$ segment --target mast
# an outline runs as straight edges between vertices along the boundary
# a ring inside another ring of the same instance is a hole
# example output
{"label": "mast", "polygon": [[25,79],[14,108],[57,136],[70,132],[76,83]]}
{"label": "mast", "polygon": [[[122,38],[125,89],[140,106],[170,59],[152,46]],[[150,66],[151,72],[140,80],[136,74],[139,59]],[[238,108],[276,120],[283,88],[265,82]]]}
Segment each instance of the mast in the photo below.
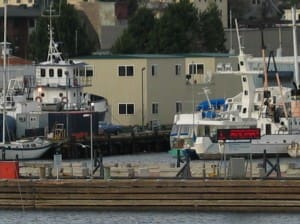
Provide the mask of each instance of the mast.
{"label": "mast", "polygon": [[6,40],[7,24],[7,2],[8,1],[4,0],[4,46],[2,51],[3,57],[3,90],[2,88],[3,96],[3,122],[2,139],[2,143],[5,144],[5,139],[6,121],[6,52],[6,46],[7,38]]}
{"label": "mast", "polygon": [[296,5],[293,5],[291,9],[292,13],[292,17],[293,35],[293,40],[294,58],[294,68],[295,72],[294,76],[294,80],[296,84],[297,88],[299,88],[299,77],[298,60],[298,54],[297,43],[296,26]]}
{"label": "mast", "polygon": [[48,52],[47,61],[51,63],[52,65],[54,62],[57,63],[60,61],[63,61],[62,53],[60,52],[59,51],[57,47],[57,43],[55,43],[53,36],[52,18],[54,16],[59,16],[59,13],[58,15],[54,15],[53,16],[52,11],[56,11],[52,9],[53,5],[53,1],[52,0],[50,4],[49,17],[49,43]]}

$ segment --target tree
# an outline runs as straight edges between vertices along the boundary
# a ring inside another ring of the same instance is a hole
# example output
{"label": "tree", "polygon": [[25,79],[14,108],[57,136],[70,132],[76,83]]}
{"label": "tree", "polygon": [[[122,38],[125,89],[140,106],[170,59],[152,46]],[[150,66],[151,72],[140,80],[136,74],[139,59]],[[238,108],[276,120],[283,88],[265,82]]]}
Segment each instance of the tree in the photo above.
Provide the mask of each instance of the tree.
{"label": "tree", "polygon": [[214,4],[210,4],[208,8],[201,14],[201,32],[203,36],[203,40],[204,50],[210,52],[225,52],[226,50],[224,43],[225,43],[225,35],[222,23],[220,19],[219,12],[217,5],[213,3]]}
{"label": "tree", "polygon": [[[56,41],[60,41],[62,44],[62,49],[64,54],[70,57],[78,55],[83,55],[90,54],[94,50],[93,46],[97,45],[92,42],[90,37],[87,34],[86,25],[83,20],[80,19],[78,13],[71,4],[67,4],[67,0],[62,0],[60,5],[54,4],[53,8],[55,9],[57,15],[59,10],[60,16],[52,17],[52,21],[54,33],[54,37]],[[47,29],[49,21],[49,17],[40,17],[38,20],[36,29],[35,30],[30,37],[30,42],[29,46],[30,58],[38,61],[45,60],[47,55],[47,50],[49,43],[48,31]],[[78,33],[77,38],[76,36],[76,32]]]}
{"label": "tree", "polygon": [[129,21],[128,27],[120,38],[118,38],[116,42],[112,48],[112,53],[143,53],[147,51],[147,46],[150,40],[150,34],[154,27],[155,23],[155,19],[152,11],[146,8],[140,8],[136,13]]}
{"label": "tree", "polygon": [[47,19],[45,17],[41,17],[37,22],[36,28],[31,35],[29,39],[29,46],[28,44],[29,52],[29,53],[28,57],[37,62],[41,60],[46,59],[47,55],[47,51],[49,42],[48,34],[47,36],[48,31],[47,29],[48,23]]}
{"label": "tree", "polygon": [[[197,52],[209,50],[213,52],[225,50],[224,44],[225,40],[223,27],[218,12],[216,5],[210,7],[208,11],[200,15],[194,5],[187,0],[181,0],[177,3],[172,3],[168,5],[163,14],[159,19],[155,19],[154,15],[149,9],[143,8],[139,9],[134,17],[130,19],[128,27],[120,38],[116,42],[112,48],[112,53],[184,53]],[[204,41],[206,45],[203,46]]]}
{"label": "tree", "polygon": [[198,38],[200,33],[199,15],[197,9],[187,0],[180,0],[177,4],[169,4],[169,5],[160,20],[158,24],[157,31],[158,38],[157,39],[158,52],[163,53],[170,53],[195,52],[199,50],[198,42]]}

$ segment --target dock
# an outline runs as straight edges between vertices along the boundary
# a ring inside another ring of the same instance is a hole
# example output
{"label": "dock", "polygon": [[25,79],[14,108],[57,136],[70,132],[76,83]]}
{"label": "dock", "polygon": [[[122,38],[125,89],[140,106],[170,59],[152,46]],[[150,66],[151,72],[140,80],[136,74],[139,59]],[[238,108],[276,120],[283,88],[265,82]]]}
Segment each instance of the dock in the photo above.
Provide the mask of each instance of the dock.
{"label": "dock", "polygon": [[125,179],[103,180],[92,179],[38,180],[19,179],[17,180],[0,180],[0,208],[17,209],[77,209],[100,210],[132,210],[186,210],[209,211],[225,211],[262,212],[272,211],[289,212],[300,212],[300,180],[235,180],[179,179]]}
{"label": "dock", "polygon": [[[143,152],[166,152],[170,149],[169,136],[169,130],[164,131],[153,131],[133,132],[121,133],[117,135],[110,134],[106,134],[98,135],[93,136],[93,146],[95,153],[103,155],[116,155],[131,154]],[[64,140],[64,143],[61,147],[61,152],[64,158],[88,158],[90,154],[89,150],[90,144],[90,136],[83,135],[75,138],[74,137]],[[54,154],[51,150],[44,158],[50,158]],[[86,146],[86,151],[80,146]]]}
{"label": "dock", "polygon": [[[102,169],[98,170],[91,175],[87,161],[81,162],[76,161],[63,162],[59,167],[55,167],[55,163],[48,161],[35,162],[25,161],[16,162],[12,161],[3,162],[3,167],[10,168],[11,173],[5,172],[0,180],[0,208],[11,209],[58,209],[65,210],[72,209],[101,210],[167,210],[210,211],[273,212],[300,212],[300,169],[299,164],[292,161],[281,165],[279,170],[269,165],[265,171],[261,162],[254,163],[242,172],[236,173],[236,169],[222,174],[222,167],[218,167],[217,161],[193,161],[182,164],[178,167],[175,163],[168,164],[155,162],[146,164],[142,163],[104,163]],[[188,163],[190,165],[189,172],[181,172]],[[227,161],[237,166],[236,159]],[[177,175],[180,173],[185,175]]]}

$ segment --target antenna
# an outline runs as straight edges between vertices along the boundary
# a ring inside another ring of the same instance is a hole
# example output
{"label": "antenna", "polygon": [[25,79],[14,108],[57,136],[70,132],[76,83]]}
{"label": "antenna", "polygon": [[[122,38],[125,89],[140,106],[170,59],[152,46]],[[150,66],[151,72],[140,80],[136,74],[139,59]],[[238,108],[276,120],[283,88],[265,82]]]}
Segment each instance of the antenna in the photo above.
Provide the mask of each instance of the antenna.
{"label": "antenna", "polygon": [[[49,32],[49,43],[47,61],[49,61],[51,63],[58,63],[59,61],[63,61],[62,54],[58,49],[58,45],[59,44],[55,43],[53,36],[54,34],[52,24],[52,18],[55,17],[59,17],[60,15],[60,11],[61,3],[59,0],[59,10],[58,14],[53,14],[51,13],[56,11],[53,8],[53,1],[51,1],[50,4],[50,8],[45,10],[44,11],[42,15],[42,16],[47,17],[49,17],[49,28],[48,26]],[[49,14],[45,14],[45,12],[49,12]]]}
{"label": "antenna", "polygon": [[7,55],[6,48],[7,36],[6,38],[7,26],[7,2],[8,1],[4,0],[4,37],[4,48],[2,52],[3,56],[3,91],[2,89],[3,95],[3,110],[2,117],[3,115],[2,122],[3,127],[2,134],[2,143],[5,144],[5,140],[6,122],[6,57]]}

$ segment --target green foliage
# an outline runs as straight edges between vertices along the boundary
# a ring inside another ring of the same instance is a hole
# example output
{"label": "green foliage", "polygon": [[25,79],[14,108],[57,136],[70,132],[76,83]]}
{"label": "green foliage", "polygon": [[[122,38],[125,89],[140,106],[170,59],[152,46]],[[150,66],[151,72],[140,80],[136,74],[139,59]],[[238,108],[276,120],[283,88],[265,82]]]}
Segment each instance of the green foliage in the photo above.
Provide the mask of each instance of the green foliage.
{"label": "green foliage", "polygon": [[214,4],[210,4],[206,11],[204,11],[201,15],[202,29],[203,39],[203,43],[205,51],[212,52],[225,52],[226,50],[224,45],[225,39],[225,35],[222,23],[220,19],[219,18],[219,12],[217,6]]}
{"label": "green foliage", "polygon": [[181,0],[178,4],[170,4],[163,15],[160,19],[156,29],[157,29],[156,33],[157,37],[154,41],[157,43],[157,47],[156,52],[163,53],[172,53],[191,52],[197,50],[197,42],[200,31],[199,26],[199,19],[197,9],[189,1],[185,0]]}
{"label": "green foliage", "polygon": [[156,19],[150,9],[142,8],[138,10],[134,17],[129,22],[128,28],[124,31],[123,35],[119,38],[111,49],[113,53],[183,53],[198,52],[208,50],[214,52],[225,50],[224,44],[225,40],[224,36],[224,32],[220,18],[218,14],[218,10],[216,5],[212,5],[207,11],[202,14],[198,13],[197,9],[187,0],[181,0],[177,3],[169,4],[160,18]]}
{"label": "green foliage", "polygon": [[47,51],[49,42],[47,33],[48,33],[47,29],[48,23],[47,19],[44,17],[42,17],[38,20],[37,25],[35,31],[32,33],[29,39],[29,46],[28,44],[29,52],[29,58],[36,61],[37,62],[43,59],[46,59],[48,50]]}
{"label": "green foliage", "polygon": [[300,0],[290,0],[291,5],[295,5],[300,2],[298,1]]}
{"label": "green foliage", "polygon": [[[78,13],[72,5],[67,4],[67,0],[63,0],[59,6],[56,2],[53,7],[56,15],[60,12],[60,16],[56,16],[52,17],[52,24],[54,32],[54,39],[62,43],[61,48],[65,55],[69,57],[80,55],[84,55],[89,54],[94,50],[93,47],[94,45],[87,34],[86,26],[80,18]],[[29,50],[29,57],[37,61],[41,61],[46,59],[47,55],[47,51],[49,43],[48,26],[50,20],[48,16],[46,17],[41,17],[38,19],[37,26],[35,30],[30,37]],[[76,47],[76,40],[77,42],[77,50]],[[78,34],[76,38],[76,33]]]}
{"label": "green foliage", "polygon": [[153,14],[149,9],[145,8],[141,8],[141,9],[137,11],[135,15],[129,20],[129,24],[128,28],[124,31],[123,35],[118,39],[112,48],[112,52],[115,53],[142,53],[146,51],[146,47],[149,40],[150,34],[149,36],[149,31],[153,30],[155,22],[155,20]]}
{"label": "green foliage", "polygon": [[136,0],[127,0],[128,4],[128,15],[130,19],[135,13],[138,8],[138,1]]}

